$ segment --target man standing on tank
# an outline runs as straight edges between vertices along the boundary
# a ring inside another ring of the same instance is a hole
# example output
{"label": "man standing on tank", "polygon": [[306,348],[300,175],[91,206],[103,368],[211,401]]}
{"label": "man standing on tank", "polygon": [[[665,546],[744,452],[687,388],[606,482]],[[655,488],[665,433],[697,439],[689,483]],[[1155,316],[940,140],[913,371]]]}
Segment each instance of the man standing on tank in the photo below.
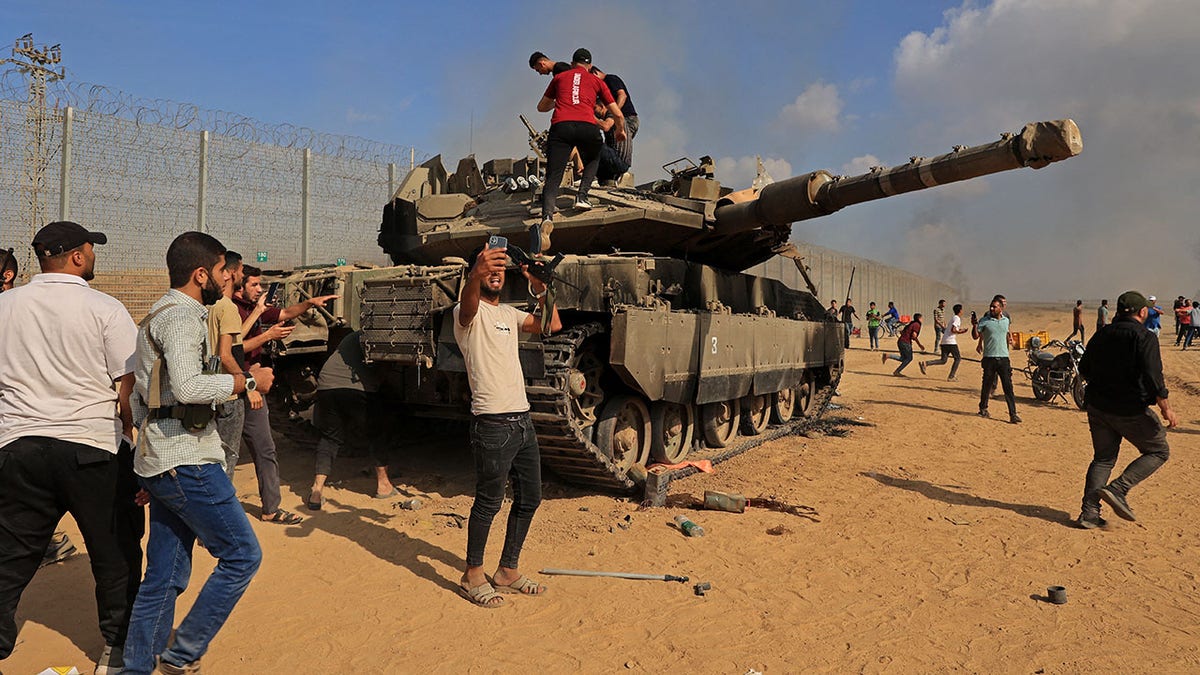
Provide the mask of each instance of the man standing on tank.
{"label": "man standing on tank", "polygon": [[601,80],[608,88],[624,117],[627,137],[624,141],[614,141],[612,145],[625,164],[632,166],[633,140],[637,134],[639,123],[638,115],[623,79],[613,73],[606,73],[594,65],[589,71]]}
{"label": "man standing on tank", "polygon": [[[546,587],[520,573],[518,566],[520,551],[541,498],[540,454],[529,411],[524,378],[518,355],[518,332],[540,333],[547,287],[522,267],[522,272],[538,302],[538,311],[532,315],[499,301],[505,281],[506,250],[485,247],[475,257],[459,303],[453,308],[455,337],[464,357],[471,394],[470,436],[476,471],[476,492],[468,523],[466,568],[458,586],[462,595],[478,606],[493,608],[506,604],[499,593],[542,594]],[[506,484],[511,477],[513,500],[499,564],[490,580],[483,570],[485,548],[493,520],[503,502]],[[551,332],[562,329],[556,308],[549,323]]]}
{"label": "man standing on tank", "polygon": [[[1159,344],[1155,336],[1144,328],[1148,307],[1153,303],[1135,291],[1129,291],[1118,297],[1116,318],[1109,326],[1097,332],[1089,343],[1079,365],[1080,374],[1088,381],[1085,400],[1094,453],[1087,472],[1081,514],[1076,522],[1079,527],[1091,529],[1103,526],[1105,522],[1100,516],[1100,501],[1108,503],[1119,517],[1132,521],[1136,519],[1126,499],[1128,492],[1160,467],[1170,455],[1164,426],[1148,406],[1156,403],[1168,427],[1177,427],[1177,418],[1168,401],[1168,391],[1164,382]],[[1108,483],[1122,440],[1128,440],[1142,454],[1129,464],[1116,480]]]}
{"label": "man standing on tank", "polygon": [[598,169],[600,152],[603,140],[595,115],[594,107],[597,100],[603,102],[615,120],[614,138],[619,142],[626,140],[625,121],[608,88],[600,79],[588,72],[592,58],[589,50],[581,48],[574,52],[571,69],[554,76],[537,106],[539,112],[553,112],[547,143],[547,178],[543,190],[542,223],[535,227],[534,236],[539,244],[535,253],[548,251],[559,190],[572,148],[577,148],[584,163],[585,168],[574,204],[575,210],[586,211],[592,208],[587,198]]}

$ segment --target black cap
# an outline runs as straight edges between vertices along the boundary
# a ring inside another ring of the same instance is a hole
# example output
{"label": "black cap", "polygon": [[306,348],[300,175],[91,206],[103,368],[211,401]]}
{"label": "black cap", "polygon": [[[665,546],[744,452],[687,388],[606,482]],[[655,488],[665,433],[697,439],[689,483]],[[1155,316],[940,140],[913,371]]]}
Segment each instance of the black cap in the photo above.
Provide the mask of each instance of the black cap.
{"label": "black cap", "polygon": [[103,233],[95,232],[90,232],[78,224],[70,221],[57,221],[44,226],[35,236],[32,245],[38,257],[47,257],[60,254],[78,247],[89,242],[96,244],[106,244],[107,238]]}
{"label": "black cap", "polygon": [[592,56],[589,50],[582,48],[578,48],[574,53],[571,60],[575,63],[581,63],[590,65],[592,62]]}
{"label": "black cap", "polygon": [[1145,296],[1136,291],[1126,291],[1120,295],[1117,301],[1117,309],[1118,313],[1131,313],[1139,311],[1140,309],[1152,306]]}

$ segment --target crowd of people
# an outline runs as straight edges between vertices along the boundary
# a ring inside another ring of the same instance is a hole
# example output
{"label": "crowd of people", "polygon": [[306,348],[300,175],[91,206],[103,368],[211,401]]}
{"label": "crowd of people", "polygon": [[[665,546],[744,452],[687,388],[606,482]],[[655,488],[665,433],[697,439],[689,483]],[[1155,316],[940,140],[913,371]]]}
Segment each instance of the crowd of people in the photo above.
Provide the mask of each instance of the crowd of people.
{"label": "crowd of people", "polygon": [[[1082,529],[1096,529],[1108,524],[1101,516],[1101,503],[1107,504],[1121,519],[1136,520],[1126,498],[1130,490],[1154,473],[1170,456],[1165,430],[1178,425],[1164,380],[1160,349],[1161,317],[1164,313],[1155,296],[1128,290],[1118,298],[1112,321],[1107,298],[1098,305],[1096,329],[1090,340],[1086,340],[1083,322],[1084,302],[1078,299],[1072,313],[1072,331],[1067,341],[1078,335],[1087,344],[1079,364],[1079,374],[1087,383],[1084,398],[1093,445],[1093,459],[1087,470],[1080,514],[1074,523]],[[990,418],[989,401],[999,381],[1008,409],[1010,423],[1018,424],[1022,421],[1016,410],[1009,351],[1013,346],[1006,296],[998,294],[990,302],[988,312],[981,318],[971,311],[969,329],[981,359],[982,376],[978,415]],[[935,335],[941,350],[941,359],[917,362],[923,375],[929,367],[953,361],[948,380],[955,381],[961,356],[955,338],[969,331],[961,323],[962,304],[956,304],[947,323],[944,298],[933,311]],[[899,361],[893,375],[903,377],[903,369],[913,361],[913,343],[925,351],[919,339],[923,316],[917,312],[902,328],[897,339],[897,353],[883,353],[882,362]],[[1200,302],[1180,296],[1175,300],[1176,346],[1182,341],[1186,350],[1200,325]],[[1117,478],[1109,482],[1122,440],[1130,442],[1140,453]],[[867,314],[871,350],[877,349],[882,319],[873,301]],[[849,298],[840,310],[831,301],[830,318],[845,321],[849,335],[851,307]],[[1149,407],[1158,406],[1158,416]]]}

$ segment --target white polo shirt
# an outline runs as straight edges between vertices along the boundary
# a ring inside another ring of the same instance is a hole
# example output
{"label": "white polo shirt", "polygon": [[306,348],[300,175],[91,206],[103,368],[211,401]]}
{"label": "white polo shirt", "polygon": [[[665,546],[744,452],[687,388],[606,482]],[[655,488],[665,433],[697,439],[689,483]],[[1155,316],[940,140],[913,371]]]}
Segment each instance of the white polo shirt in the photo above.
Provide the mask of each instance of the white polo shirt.
{"label": "white polo shirt", "polygon": [[116,453],[122,428],[116,413],[117,395],[112,381],[132,371],[137,329],[126,308],[115,298],[89,287],[82,278],[71,274],[45,273],[35,275],[27,285],[0,294],[0,418],[0,448],[20,437],[42,436],[83,444]]}

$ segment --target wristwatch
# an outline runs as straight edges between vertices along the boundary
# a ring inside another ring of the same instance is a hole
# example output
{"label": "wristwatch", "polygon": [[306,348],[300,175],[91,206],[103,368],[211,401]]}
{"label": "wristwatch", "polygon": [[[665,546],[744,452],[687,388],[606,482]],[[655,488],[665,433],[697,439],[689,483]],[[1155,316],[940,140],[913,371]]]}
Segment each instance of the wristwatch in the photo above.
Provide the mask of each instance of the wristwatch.
{"label": "wristwatch", "polygon": [[256,381],[249,371],[244,371],[243,374],[245,378],[245,387],[246,391],[252,391],[256,390],[257,386],[257,382]]}

